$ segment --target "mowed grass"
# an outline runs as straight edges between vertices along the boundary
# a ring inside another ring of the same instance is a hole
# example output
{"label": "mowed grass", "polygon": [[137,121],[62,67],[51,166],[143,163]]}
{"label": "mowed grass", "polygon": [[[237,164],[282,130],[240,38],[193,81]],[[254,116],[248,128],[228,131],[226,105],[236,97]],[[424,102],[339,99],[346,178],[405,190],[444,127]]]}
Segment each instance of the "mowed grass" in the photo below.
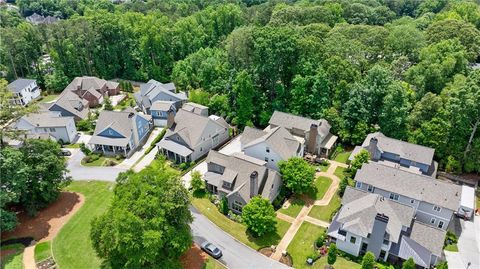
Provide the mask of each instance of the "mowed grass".
{"label": "mowed grass", "polygon": [[1,250],[14,249],[16,250],[16,252],[12,254],[8,255],[1,259],[1,269],[22,269],[24,268],[23,263],[23,256],[24,246],[21,244],[12,244],[14,245],[9,245],[4,247],[2,246]]}
{"label": "mowed grass", "polygon": [[297,216],[305,204],[305,201],[300,198],[296,197],[292,197],[291,199],[291,203],[289,207],[284,209],[284,208],[279,209],[278,212],[285,214],[294,218]]}
{"label": "mowed grass", "polygon": [[46,242],[39,243],[35,245],[34,254],[35,261],[38,263],[39,262],[51,257],[51,243],[50,241],[46,241]]}
{"label": "mowed grass", "polygon": [[326,206],[320,206],[314,205],[309,214],[311,217],[328,222],[330,222],[330,219],[334,211],[335,212],[341,205],[341,198],[337,195],[339,194],[335,194],[330,201],[330,203]]}
{"label": "mowed grass", "polygon": [[335,175],[341,179],[342,179],[346,176],[345,173],[346,168],[338,166],[335,170],[334,172],[334,176]]}
{"label": "mowed grass", "polygon": [[104,213],[110,205],[113,195],[113,183],[96,181],[73,181],[66,190],[82,193],[85,197],[85,203],[79,210],[60,231],[53,241],[52,246],[52,251],[59,268],[66,269],[72,268],[79,269],[89,269],[100,268],[102,262],[93,249],[90,237],[90,226],[92,219]]}
{"label": "mowed grass", "polygon": [[[326,256],[321,258],[315,262],[312,266],[306,265],[306,260],[309,255],[315,253],[313,245],[316,239],[324,232],[325,228],[317,226],[313,224],[304,221],[302,225],[289,245],[286,251],[291,255],[293,262],[293,267],[298,269],[307,268],[320,269],[324,269],[327,262]],[[334,267],[336,269],[357,269],[361,267],[360,264],[355,263],[347,260],[343,257],[337,256],[336,264],[335,262]]]}
{"label": "mowed grass", "polygon": [[349,155],[350,157],[351,151],[346,151],[344,152],[339,153],[335,156],[334,160],[338,162],[344,163],[348,163],[347,162]]}
{"label": "mowed grass", "polygon": [[57,99],[59,95],[57,94],[52,94],[50,95],[44,96],[40,102],[43,103],[48,103],[53,101]]}
{"label": "mowed grass", "polygon": [[277,218],[277,233],[267,234],[261,237],[256,238],[250,235],[247,231],[246,226],[231,220],[219,212],[216,206],[206,198],[192,198],[192,205],[211,221],[223,230],[228,233],[241,242],[256,250],[266,246],[277,245],[290,226],[290,223]]}
{"label": "mowed grass", "polygon": [[202,268],[205,269],[224,269],[227,267],[225,267],[219,262],[213,258],[209,256],[208,257],[205,263]]}
{"label": "mowed grass", "polygon": [[108,157],[102,156],[98,159],[96,160],[89,163],[88,163],[83,160],[81,162],[82,165],[85,166],[89,167],[100,166],[107,166],[106,163],[108,161],[112,161],[117,164],[123,160],[116,160],[116,158],[114,157]]}
{"label": "mowed grass", "polygon": [[314,252],[313,242],[324,232],[325,228],[306,222],[303,222],[300,228],[287,248],[287,252],[291,255],[293,262],[293,268],[307,268],[306,261],[307,257]]}
{"label": "mowed grass", "polygon": [[458,248],[457,244],[449,244],[451,245],[447,245],[444,249],[444,250],[452,252],[458,252]]}
{"label": "mowed grass", "polygon": [[315,190],[316,188],[315,196],[311,196],[311,198],[317,200],[321,200],[326,192],[330,186],[332,182],[332,179],[328,177],[323,176],[319,176],[315,181]]}

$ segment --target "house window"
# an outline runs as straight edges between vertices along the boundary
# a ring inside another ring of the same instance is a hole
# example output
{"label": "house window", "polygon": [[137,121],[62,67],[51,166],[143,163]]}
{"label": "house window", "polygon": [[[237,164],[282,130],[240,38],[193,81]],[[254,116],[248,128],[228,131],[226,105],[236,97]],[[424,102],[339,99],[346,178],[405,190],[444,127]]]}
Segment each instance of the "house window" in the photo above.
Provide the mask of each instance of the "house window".
{"label": "house window", "polygon": [[200,151],[203,151],[203,148],[201,146]]}
{"label": "house window", "polygon": [[232,204],[232,209],[233,209],[239,212],[243,212],[242,211],[243,204],[242,203],[235,200]]}
{"label": "house window", "polygon": [[415,202],[414,198],[413,200],[412,198],[410,201],[411,204],[414,204]]}
{"label": "house window", "polygon": [[55,128],[49,128],[50,132],[55,132]]}
{"label": "house window", "polygon": [[443,221],[439,221],[438,226],[438,228],[442,229],[444,225],[444,222]]}
{"label": "house window", "polygon": [[433,210],[439,212],[441,211],[441,207],[434,205]]}
{"label": "house window", "polygon": [[431,218],[431,219],[430,223],[433,224],[435,224],[436,220],[435,218]]}
{"label": "house window", "polygon": [[264,161],[265,159],[265,162],[268,162],[268,157],[265,157]]}
{"label": "house window", "polygon": [[369,192],[373,192],[374,191],[374,187],[372,185],[368,185],[368,190]]}
{"label": "house window", "polygon": [[392,200],[398,201],[399,199],[399,195],[394,193],[390,193],[389,199],[390,198]]}
{"label": "house window", "polygon": [[269,147],[266,147],[266,152],[269,153],[270,151]]}
{"label": "house window", "polygon": [[382,249],[379,255],[379,259],[384,260],[385,258],[386,252],[383,250]]}
{"label": "house window", "polygon": [[356,184],[356,188],[361,188],[362,187],[362,183],[357,181]]}
{"label": "house window", "polygon": [[43,128],[44,130],[44,132],[48,132],[47,129],[48,128]]}
{"label": "house window", "polygon": [[356,242],[356,237],[351,236],[350,239],[350,243],[355,244]]}
{"label": "house window", "polygon": [[389,240],[388,239],[384,239],[383,242],[383,244],[388,246],[389,242]]}

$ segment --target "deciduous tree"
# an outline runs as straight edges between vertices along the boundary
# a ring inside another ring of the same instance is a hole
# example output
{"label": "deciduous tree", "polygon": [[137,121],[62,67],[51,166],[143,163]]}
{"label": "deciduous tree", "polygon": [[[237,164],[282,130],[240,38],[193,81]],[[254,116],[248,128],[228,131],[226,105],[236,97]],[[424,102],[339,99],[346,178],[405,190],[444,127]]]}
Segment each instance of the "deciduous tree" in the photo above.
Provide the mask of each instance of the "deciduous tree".
{"label": "deciduous tree", "polygon": [[243,207],[242,212],[242,219],[243,223],[247,226],[248,230],[252,232],[253,235],[257,236],[261,236],[266,234],[271,233],[276,231],[276,215],[273,207],[271,203],[266,199],[259,196],[255,196]]}
{"label": "deciduous tree", "polygon": [[285,161],[280,161],[278,164],[283,181],[286,187],[295,193],[301,194],[308,191],[312,186],[314,181],[315,173],[315,169],[307,162],[303,159],[299,157],[293,157]]}

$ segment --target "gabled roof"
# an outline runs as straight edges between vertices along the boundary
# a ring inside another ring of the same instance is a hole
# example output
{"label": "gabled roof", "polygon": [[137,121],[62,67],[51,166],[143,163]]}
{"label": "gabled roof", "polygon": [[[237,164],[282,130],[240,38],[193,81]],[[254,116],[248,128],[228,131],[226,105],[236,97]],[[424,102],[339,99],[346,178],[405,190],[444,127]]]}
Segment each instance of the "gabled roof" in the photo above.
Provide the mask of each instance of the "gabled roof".
{"label": "gabled roof", "polygon": [[302,131],[306,133],[310,130],[311,125],[314,124],[318,126],[318,134],[324,137],[328,135],[331,127],[329,123],[325,119],[315,120],[291,114],[278,111],[275,111],[271,117],[269,123],[270,125],[281,126],[288,130],[297,129]]}
{"label": "gabled roof", "polygon": [[432,253],[438,257],[441,257],[442,255],[443,246],[446,235],[446,231],[417,221],[414,222],[410,236],[410,238],[418,243],[427,249]]}
{"label": "gabled roof", "polygon": [[379,132],[368,134],[361,147],[367,148],[370,144],[371,138],[376,138],[378,142],[377,143],[377,149],[382,152],[390,152],[399,155],[401,158],[411,160],[420,163],[429,165],[432,163],[435,149],[391,138],[387,137],[383,133]]}
{"label": "gabled roof", "polygon": [[7,89],[8,89],[12,92],[17,93],[28,86],[32,83],[36,81],[37,80],[31,79],[29,79],[19,78],[7,85]]}
{"label": "gabled roof", "polygon": [[89,110],[88,107],[88,101],[79,97],[79,96],[72,92],[67,90],[64,90],[55,103],[53,103],[50,107],[56,105],[73,114],[77,116],[82,119],[86,118],[88,115]]}
{"label": "gabled roof", "polygon": [[[222,174],[210,171],[205,174],[205,179],[211,184],[231,195],[237,192],[247,203],[250,199],[250,177],[253,172],[258,172],[258,179],[256,188],[259,194],[268,199],[270,195],[270,188],[275,178],[280,176],[276,171],[268,169],[265,162],[245,155],[240,153],[235,153],[232,155],[226,155],[213,150],[210,150],[206,160],[207,163],[214,163],[225,168],[224,173]],[[232,190],[226,190],[222,188],[223,180],[233,184]],[[266,176],[267,178],[265,182],[262,181]]]}
{"label": "gabled roof", "polygon": [[190,102],[186,102],[182,107],[182,109],[198,114],[201,114],[203,110],[204,112],[206,109],[208,114],[208,107],[196,103]]}
{"label": "gabled roof", "polygon": [[185,110],[181,108],[177,113],[175,117],[175,123],[172,128],[168,129],[164,139],[167,139],[175,135],[179,135],[189,148],[193,149],[201,142],[202,138],[209,138],[209,134],[215,133],[220,128],[229,128],[228,124],[220,117],[215,118],[211,116],[209,117],[202,116]]}
{"label": "gabled roof", "polygon": [[[272,150],[279,154],[282,159],[287,159],[295,155],[301,145],[285,128],[281,127],[276,127],[272,129],[267,132],[254,130],[253,128],[248,127],[244,130],[247,134],[247,137],[242,140],[245,141],[255,138],[249,142],[245,144],[244,148],[248,148],[263,142],[267,143]],[[253,137],[256,135],[260,136],[257,138]]]}
{"label": "gabled roof", "polygon": [[166,111],[170,110],[172,107],[174,103],[175,102],[169,101],[155,101],[151,106],[150,110]]}
{"label": "gabled roof", "polygon": [[75,91],[79,86],[81,90],[90,91],[94,90],[97,91],[101,89],[101,88],[105,86],[109,89],[112,89],[118,87],[118,83],[114,82],[107,81],[103,79],[95,77],[89,76],[84,76],[80,77],[76,77],[65,89],[67,89],[71,91]]}
{"label": "gabled roof", "polygon": [[[98,119],[96,125],[94,133],[89,143],[96,144],[102,144],[124,146],[129,142],[134,130],[136,130],[136,125],[135,123],[136,117],[142,117],[149,121],[151,116],[146,115],[142,115],[130,108],[128,108],[122,111],[109,111],[105,110],[101,111]],[[117,138],[107,137],[100,134],[104,131],[110,128],[122,136],[121,138]],[[114,141],[118,141],[120,143],[115,143]]]}
{"label": "gabled roof", "polygon": [[376,214],[382,214],[388,216],[387,231],[390,236],[390,240],[397,243],[403,226],[409,227],[415,211],[413,207],[407,206],[387,199],[377,194],[370,193],[349,187],[347,187],[342,200],[342,206],[336,218],[336,221],[342,224],[342,229],[367,238],[367,235],[372,232]]}
{"label": "gabled roof", "polygon": [[152,105],[151,102],[158,94],[163,93],[178,99],[182,100],[186,100],[188,99],[185,93],[183,92],[176,93],[174,84],[170,83],[164,84],[152,79],[145,83],[140,86],[140,91],[135,94],[135,99],[145,107],[149,107]]}
{"label": "gabled roof", "polygon": [[33,113],[22,117],[22,118],[33,126],[42,128],[55,127],[65,127],[72,119],[72,117],[62,117],[50,111],[40,111],[42,112]]}
{"label": "gabled roof", "polygon": [[426,202],[456,211],[460,205],[461,193],[461,186],[451,183],[434,179],[431,177],[405,171],[401,169],[387,166],[374,162],[370,162],[363,165],[357,172],[355,178],[356,181],[362,182],[383,190],[399,194],[407,197]]}

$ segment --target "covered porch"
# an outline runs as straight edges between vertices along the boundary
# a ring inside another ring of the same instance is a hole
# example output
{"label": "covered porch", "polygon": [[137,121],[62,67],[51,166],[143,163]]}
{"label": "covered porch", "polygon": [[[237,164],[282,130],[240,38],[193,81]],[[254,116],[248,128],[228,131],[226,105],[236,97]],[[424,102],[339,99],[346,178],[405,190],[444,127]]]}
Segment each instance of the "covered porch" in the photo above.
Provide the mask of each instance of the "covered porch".
{"label": "covered porch", "polygon": [[191,160],[191,156],[192,150],[180,144],[174,142],[170,140],[163,140],[156,144],[159,150],[159,153],[166,156],[169,160],[175,161],[177,163],[181,163],[190,162]]}
{"label": "covered porch", "polygon": [[121,155],[127,157],[132,153],[132,149],[130,145],[129,140],[125,138],[111,138],[99,136],[92,136],[89,142],[90,149],[94,152],[101,153],[104,155],[109,156]]}

